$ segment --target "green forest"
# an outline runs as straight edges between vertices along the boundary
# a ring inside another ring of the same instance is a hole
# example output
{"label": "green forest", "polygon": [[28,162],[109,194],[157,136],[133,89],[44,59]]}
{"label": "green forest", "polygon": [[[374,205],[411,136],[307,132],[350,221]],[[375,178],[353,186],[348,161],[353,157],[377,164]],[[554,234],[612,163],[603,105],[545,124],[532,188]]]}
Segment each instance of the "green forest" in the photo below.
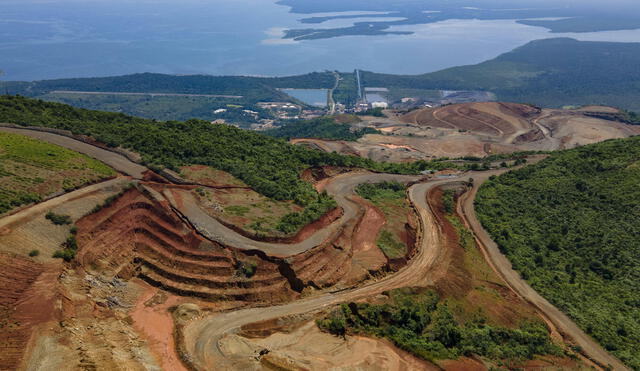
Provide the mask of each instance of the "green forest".
{"label": "green forest", "polygon": [[332,88],[335,82],[335,76],[329,72],[315,72],[304,75],[283,77],[217,76],[203,75],[190,75],[182,76],[151,73],[142,73],[122,76],[91,78],[77,78],[35,81],[31,82],[0,82],[0,89],[7,90],[11,94],[17,94],[34,97],[57,90],[107,92],[140,92],[219,95],[237,95],[253,101],[281,99],[287,95],[278,91],[277,88],[296,88],[300,89],[311,88]]}
{"label": "green forest", "polygon": [[[257,119],[242,116],[242,109],[236,110],[238,114],[234,114],[229,106],[236,106],[258,112],[258,118],[272,118],[270,113],[259,108],[257,102],[272,101],[291,101],[303,104],[278,89],[283,88],[314,89],[334,87],[335,78],[332,72],[315,72],[304,75],[283,77],[215,76],[203,75],[180,76],[150,73],[144,73],[121,76],[93,78],[74,78],[25,82],[21,81],[11,82],[0,81],[0,92],[16,95],[15,94],[68,104],[82,108],[125,113],[131,115],[161,120],[184,120],[195,118],[210,120],[217,118],[223,118],[241,124],[256,123]],[[223,97],[189,96],[114,95],[76,94],[60,93],[58,91],[187,94],[240,96],[239,98]],[[213,116],[212,111],[222,108],[230,109],[225,117]]]}
{"label": "green forest", "polygon": [[547,107],[561,107],[567,105],[580,105],[599,104],[610,105],[634,111],[640,111],[640,71],[637,67],[640,63],[640,43],[588,42],[565,38],[558,38],[533,41],[491,60],[479,64],[452,68],[416,76],[379,74],[371,72],[361,72],[364,86],[381,86],[393,89],[458,90],[480,90],[494,92],[500,101],[524,102]]}
{"label": "green forest", "polygon": [[337,123],[333,117],[320,117],[320,118],[309,120],[304,120],[286,124],[280,128],[266,131],[265,134],[279,138],[289,139],[292,138],[311,138],[333,140],[355,141],[365,135],[379,133],[377,130],[370,128],[363,128],[359,129],[353,128],[348,124]]}
{"label": "green forest", "polygon": [[556,153],[541,162],[491,179],[480,189],[476,203],[478,215],[482,223],[522,276],[540,293],[576,321],[582,329],[633,369],[640,370],[640,264],[640,136],[626,139],[613,140]]}
{"label": "green forest", "polygon": [[389,291],[387,303],[379,304],[353,303],[343,304],[335,311],[317,322],[319,327],[335,335],[358,334],[387,338],[400,348],[426,360],[433,361],[444,359],[455,359],[461,356],[477,355],[498,361],[531,359],[536,355],[545,355],[549,354],[562,355],[562,350],[553,344],[543,323],[524,323],[520,328],[512,329],[486,324],[479,315],[476,320],[463,323],[456,320],[446,300],[441,299],[435,291],[426,289],[405,288]]}
{"label": "green forest", "polygon": [[76,134],[88,135],[109,146],[120,146],[131,149],[141,154],[144,163],[153,168],[166,167],[176,171],[182,166],[192,164],[207,165],[230,173],[244,182],[263,195],[278,200],[292,200],[303,206],[318,201],[318,195],[310,184],[300,179],[300,174],[304,169],[315,166],[328,165],[365,168],[375,171],[408,174],[416,174],[427,169],[446,168],[452,164],[444,162],[430,162],[420,161],[402,164],[380,163],[358,157],[322,152],[288,144],[282,140],[226,125],[213,125],[206,121],[198,120],[162,122],[119,114],[81,109],[62,104],[48,102],[16,96],[0,96],[0,122],[47,127],[69,130]]}

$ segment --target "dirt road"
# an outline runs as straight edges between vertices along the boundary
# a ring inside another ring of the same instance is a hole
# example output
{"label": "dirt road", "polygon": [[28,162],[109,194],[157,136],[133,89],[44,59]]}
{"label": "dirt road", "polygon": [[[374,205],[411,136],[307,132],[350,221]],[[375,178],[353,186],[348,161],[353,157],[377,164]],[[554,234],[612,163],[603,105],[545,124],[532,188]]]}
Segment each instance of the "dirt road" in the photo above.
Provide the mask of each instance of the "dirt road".
{"label": "dirt road", "polygon": [[629,369],[616,358],[607,352],[581,329],[567,316],[545,299],[526,283],[512,267],[510,261],[500,251],[497,245],[490,237],[488,233],[481,225],[475,213],[474,202],[478,187],[492,175],[497,172],[473,173],[474,188],[463,196],[462,203],[462,209],[465,219],[485,253],[485,256],[493,268],[516,293],[535,306],[541,312],[563,333],[573,339],[576,344],[580,346],[587,357],[604,366],[610,365],[615,370],[627,370]]}
{"label": "dirt road", "polygon": [[85,197],[88,195],[107,189],[118,189],[128,181],[127,178],[119,177],[107,181],[91,185],[46,201],[32,206],[13,214],[7,216],[0,219],[0,231],[14,224],[22,222],[24,220],[45,212],[65,203]]}
{"label": "dirt road", "polygon": [[[208,316],[190,323],[184,330],[186,350],[197,368],[202,370],[219,369],[234,369],[233,360],[226,357],[219,348],[219,340],[227,334],[237,332],[243,325],[284,316],[306,313],[323,309],[338,303],[370,297],[387,290],[409,286],[423,286],[431,283],[432,271],[442,257],[441,250],[443,245],[440,241],[441,237],[440,231],[426,201],[426,193],[436,186],[452,182],[452,180],[442,180],[425,183],[416,184],[409,189],[410,198],[419,213],[423,232],[416,255],[403,270],[380,280],[355,289],[333,293],[329,293],[307,299],[303,299],[289,304],[264,308],[255,308]],[[349,189],[345,184],[343,190]]]}
{"label": "dirt road", "polygon": [[198,205],[193,195],[188,191],[178,191],[183,202],[177,202],[167,190],[163,194],[170,202],[175,209],[179,210],[202,235],[225,245],[247,250],[260,250],[272,256],[289,256],[301,253],[318,246],[336,235],[350,221],[356,217],[361,207],[349,198],[357,185],[369,182],[395,181],[406,182],[416,181],[421,177],[387,174],[377,174],[366,172],[360,173],[349,173],[338,176],[329,183],[326,188],[327,193],[332,196],[343,210],[343,215],[329,226],[320,230],[301,242],[292,244],[260,242],[241,235],[224,225],[214,218],[204,212]]}
{"label": "dirt road", "polygon": [[0,131],[5,132],[24,135],[66,148],[86,155],[96,159],[110,166],[117,171],[137,179],[141,179],[144,172],[148,170],[147,168],[131,161],[124,156],[117,153],[106,150],[87,143],[64,136],[52,133],[26,129],[18,128],[0,127]]}

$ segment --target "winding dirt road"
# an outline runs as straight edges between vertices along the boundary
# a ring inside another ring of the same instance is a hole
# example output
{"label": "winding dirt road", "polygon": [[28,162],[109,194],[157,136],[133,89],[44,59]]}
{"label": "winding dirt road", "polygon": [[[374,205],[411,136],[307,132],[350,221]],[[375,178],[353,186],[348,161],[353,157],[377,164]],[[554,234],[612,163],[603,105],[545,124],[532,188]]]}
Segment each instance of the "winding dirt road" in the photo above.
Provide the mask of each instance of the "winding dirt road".
{"label": "winding dirt road", "polygon": [[353,173],[343,174],[333,178],[326,188],[327,193],[332,196],[343,210],[343,215],[328,226],[318,231],[303,241],[291,244],[263,242],[254,240],[241,235],[224,225],[214,218],[204,212],[198,205],[193,195],[187,191],[179,191],[182,202],[178,203],[169,191],[163,192],[163,196],[168,199],[174,208],[184,215],[199,233],[208,238],[219,242],[225,245],[245,250],[260,250],[270,255],[283,257],[298,254],[311,249],[336,236],[344,227],[348,223],[356,217],[361,207],[351,199],[355,189],[360,184],[371,182],[396,181],[406,183],[419,180],[420,176],[413,176],[386,174],[376,174],[367,172]]}
{"label": "winding dirt road", "polygon": [[492,240],[487,231],[483,228],[476,215],[474,205],[475,198],[480,185],[497,172],[473,173],[474,189],[464,194],[461,201],[462,205],[463,217],[475,235],[476,240],[483,250],[486,258],[494,270],[498,273],[514,292],[536,307],[543,314],[563,333],[569,337],[582,348],[583,352],[587,357],[603,366],[610,366],[615,370],[629,370],[622,362],[610,354],[582,330],[566,315],[539,294],[521,278],[519,274],[515,271],[506,256],[501,253],[497,244]]}
{"label": "winding dirt road", "polygon": [[[260,321],[321,310],[330,306],[343,302],[361,299],[373,296],[387,290],[409,286],[426,286],[433,283],[431,279],[431,273],[443,255],[441,251],[443,245],[440,241],[442,237],[433,215],[426,201],[426,195],[428,191],[437,186],[452,182],[452,180],[442,180],[425,183],[416,184],[409,189],[409,197],[418,211],[421,219],[422,236],[417,253],[404,269],[380,280],[355,289],[325,294],[311,298],[299,300],[285,305],[276,306],[265,308],[253,308],[208,316],[190,323],[184,328],[185,344],[186,350],[193,360],[195,367],[201,370],[222,369],[234,369],[234,360],[228,358],[221,352],[218,343],[225,335],[236,332],[244,325]],[[370,175],[369,181],[381,181],[389,178],[386,176],[376,179],[374,175]]]}

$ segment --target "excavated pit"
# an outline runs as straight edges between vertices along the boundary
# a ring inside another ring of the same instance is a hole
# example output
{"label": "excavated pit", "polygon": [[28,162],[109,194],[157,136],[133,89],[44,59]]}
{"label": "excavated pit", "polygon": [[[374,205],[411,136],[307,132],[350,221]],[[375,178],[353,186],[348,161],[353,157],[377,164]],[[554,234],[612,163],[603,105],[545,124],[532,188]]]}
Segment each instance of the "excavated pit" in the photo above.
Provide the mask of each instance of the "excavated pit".
{"label": "excavated pit", "polygon": [[[352,236],[364,214],[364,210],[355,218],[347,223],[336,237],[302,253],[284,258],[271,256],[260,250],[247,250],[222,245],[204,238],[176,214],[168,203],[153,197],[144,187],[138,186],[128,190],[110,205],[79,220],[77,238],[79,249],[76,262],[86,270],[110,277],[116,277],[127,280],[136,276],[151,285],[179,296],[196,298],[204,301],[235,303],[239,306],[254,305],[272,305],[297,299],[307,288],[320,289],[344,283],[354,267],[353,260]],[[152,187],[161,189],[162,185],[155,183]]]}

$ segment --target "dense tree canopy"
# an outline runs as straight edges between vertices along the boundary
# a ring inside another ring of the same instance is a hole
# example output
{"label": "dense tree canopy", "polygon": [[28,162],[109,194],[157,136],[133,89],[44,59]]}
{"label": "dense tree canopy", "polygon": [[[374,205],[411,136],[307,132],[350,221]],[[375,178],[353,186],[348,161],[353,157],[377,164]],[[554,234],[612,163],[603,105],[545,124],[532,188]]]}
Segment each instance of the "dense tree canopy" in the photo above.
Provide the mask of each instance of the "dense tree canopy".
{"label": "dense tree canopy", "polygon": [[511,172],[491,180],[480,189],[477,200],[477,209],[480,220],[519,272],[539,292],[569,315],[590,335],[635,370],[640,368],[640,262],[640,136],[627,139],[614,140],[556,153],[540,163]]}
{"label": "dense tree canopy", "polygon": [[279,128],[265,132],[268,135],[280,138],[311,138],[335,140],[339,140],[354,141],[366,134],[378,133],[376,129],[368,128],[357,129],[350,126],[352,125],[337,123],[332,117],[323,117],[315,119],[299,121],[287,124]]}

